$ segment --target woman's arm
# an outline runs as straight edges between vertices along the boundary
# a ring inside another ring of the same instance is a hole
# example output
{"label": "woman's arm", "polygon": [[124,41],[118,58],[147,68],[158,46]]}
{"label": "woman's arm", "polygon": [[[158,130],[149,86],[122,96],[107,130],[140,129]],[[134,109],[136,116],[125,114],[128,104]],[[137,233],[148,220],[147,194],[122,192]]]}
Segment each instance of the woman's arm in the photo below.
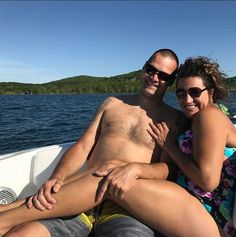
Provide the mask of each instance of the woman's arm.
{"label": "woman's arm", "polygon": [[227,129],[225,129],[226,119],[224,114],[216,108],[210,108],[208,109],[204,109],[195,116],[192,126],[193,136],[193,152],[192,159],[180,150],[173,141],[167,127],[164,123],[155,125],[152,125],[153,136],[156,141],[170,156],[188,178],[207,191],[213,191],[218,185],[220,178],[221,171],[224,159],[224,148],[226,144],[227,134]]}

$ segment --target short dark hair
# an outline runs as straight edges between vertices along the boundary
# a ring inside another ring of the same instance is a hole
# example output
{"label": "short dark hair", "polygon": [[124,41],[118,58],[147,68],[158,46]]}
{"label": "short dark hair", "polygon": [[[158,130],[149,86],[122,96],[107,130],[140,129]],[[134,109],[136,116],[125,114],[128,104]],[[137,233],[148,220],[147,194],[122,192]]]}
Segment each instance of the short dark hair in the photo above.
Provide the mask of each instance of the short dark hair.
{"label": "short dark hair", "polygon": [[173,50],[166,48],[162,48],[164,49],[160,49],[154,52],[151,56],[147,61],[148,63],[151,62],[156,55],[157,54],[159,53],[164,56],[168,56],[174,59],[175,59],[177,66],[177,70],[179,66],[179,60],[176,54]]}
{"label": "short dark hair", "polygon": [[202,79],[205,86],[210,89],[214,89],[213,97],[213,101],[214,103],[218,101],[219,100],[224,100],[228,98],[229,94],[228,90],[225,87],[223,82],[224,78],[225,80],[226,74],[221,71],[219,67],[219,64],[214,60],[210,58],[202,56],[198,56],[200,57],[190,57],[185,60],[184,64],[181,65],[177,74],[177,77],[176,86],[178,85],[178,81],[182,78],[186,78],[191,77],[198,76]]}
{"label": "short dark hair", "polygon": [[172,76],[170,81],[168,81],[170,87],[172,85],[176,78],[176,75],[178,71],[179,67],[179,61],[178,57],[174,51],[168,48],[162,48],[164,49],[160,49],[154,52],[151,56],[147,61],[149,64],[157,54],[160,54],[165,57],[166,56],[167,56],[175,60],[177,65],[176,68],[171,75]]}

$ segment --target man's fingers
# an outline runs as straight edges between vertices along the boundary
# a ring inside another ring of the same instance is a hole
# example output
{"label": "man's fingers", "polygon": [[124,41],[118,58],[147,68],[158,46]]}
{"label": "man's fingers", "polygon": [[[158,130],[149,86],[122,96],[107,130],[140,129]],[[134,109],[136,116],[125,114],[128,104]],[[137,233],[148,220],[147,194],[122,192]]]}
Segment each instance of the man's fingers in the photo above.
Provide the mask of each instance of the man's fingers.
{"label": "man's fingers", "polygon": [[59,191],[63,184],[63,181],[57,181],[52,188],[53,192],[56,193]]}
{"label": "man's fingers", "polygon": [[49,199],[45,194],[44,192],[46,191],[43,189],[42,189],[38,192],[37,199],[39,202],[41,204],[38,204],[38,202],[36,202],[37,204],[35,205],[39,205],[45,207],[44,208],[50,209],[52,208],[52,204],[53,203],[49,202],[48,198]]}
{"label": "man's fingers", "polygon": [[53,188],[53,186],[48,186],[50,187],[46,187],[43,191],[42,195],[43,197],[42,201],[44,201],[44,199],[46,200],[47,204],[48,205],[55,204],[56,202],[56,201],[52,196],[52,191],[54,191]]}
{"label": "man's fingers", "polygon": [[33,196],[32,196],[27,200],[26,205],[28,209],[29,207],[29,209],[33,207],[33,201],[32,203]]}
{"label": "man's fingers", "polygon": [[32,200],[35,207],[36,208],[42,211],[45,210],[45,207],[40,203],[38,199],[38,195],[35,195]]}

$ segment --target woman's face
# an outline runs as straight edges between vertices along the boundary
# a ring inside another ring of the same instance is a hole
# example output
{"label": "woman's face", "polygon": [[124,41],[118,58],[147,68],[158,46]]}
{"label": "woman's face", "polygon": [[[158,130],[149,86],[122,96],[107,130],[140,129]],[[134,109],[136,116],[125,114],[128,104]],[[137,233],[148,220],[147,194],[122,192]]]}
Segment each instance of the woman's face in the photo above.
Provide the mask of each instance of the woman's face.
{"label": "woman's face", "polygon": [[191,77],[183,78],[179,79],[176,90],[176,93],[181,109],[186,116],[190,118],[200,110],[206,107],[213,102],[212,101],[213,90],[207,90],[205,85],[204,84],[202,79],[198,76],[195,76]]}

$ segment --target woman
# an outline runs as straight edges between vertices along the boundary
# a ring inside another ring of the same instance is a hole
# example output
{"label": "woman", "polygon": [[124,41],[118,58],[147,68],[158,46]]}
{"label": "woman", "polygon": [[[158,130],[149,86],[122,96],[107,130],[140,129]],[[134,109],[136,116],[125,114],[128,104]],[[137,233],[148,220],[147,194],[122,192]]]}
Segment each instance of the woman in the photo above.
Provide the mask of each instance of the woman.
{"label": "woman", "polygon": [[[205,70],[195,71],[185,63],[182,68],[182,71],[188,69],[189,75],[182,77],[180,72],[177,87],[178,89],[177,94],[181,103],[184,113],[192,119],[192,129],[195,138],[193,142],[194,150],[193,159],[189,159],[175,145],[174,139],[172,135],[168,130],[164,123],[158,124],[150,124],[152,129],[149,132],[156,142],[167,152],[180,168],[187,177],[191,178],[194,182],[207,191],[211,191],[217,187],[219,182],[222,167],[224,159],[223,151],[225,144],[236,147],[236,135],[235,130],[232,124],[228,119],[213,103],[221,95],[226,95],[224,88],[220,94],[218,89],[220,77],[208,86],[205,81],[205,74],[209,75],[206,80],[213,81],[215,77],[221,74],[216,66],[216,75],[209,71]],[[124,194],[123,200],[117,199],[114,200],[143,222],[167,236],[195,236],[193,237],[205,236],[216,237],[225,235],[219,225],[218,220],[214,219],[194,195],[189,194],[185,189],[174,183],[164,180],[153,180],[137,179],[131,190]],[[29,221],[45,218],[49,218],[66,215],[72,215],[83,211],[92,208],[92,206],[84,206],[84,200],[89,192],[78,195],[77,200],[70,201],[70,195],[76,195],[75,190],[79,187],[85,190],[88,186],[95,191],[100,178],[87,174],[69,185],[63,186],[60,192],[53,196],[57,199],[57,203],[52,210],[47,210],[41,213],[33,208],[28,210],[26,206],[24,205],[0,214],[0,236],[15,225]],[[209,122],[213,115],[216,120],[217,127]],[[200,65],[204,66],[207,60],[201,59]],[[209,149],[209,139],[215,148]],[[190,103],[189,94],[195,99]],[[193,65],[199,65],[194,60]],[[199,87],[197,90],[191,87]],[[214,66],[214,62],[209,65]],[[64,206],[59,204],[64,202]],[[19,223],[19,215],[21,216]]]}
{"label": "woman", "polygon": [[218,64],[210,59],[203,57],[191,58],[187,59],[178,72],[178,77],[176,87],[176,95],[181,108],[185,115],[191,119],[192,123],[191,129],[187,131],[179,137],[179,149],[175,144],[171,136],[165,123],[151,125],[153,132],[149,132],[159,145],[166,151],[181,170],[179,173],[176,181],[192,195],[196,197],[204,206],[224,232],[225,236],[235,236],[235,230],[232,223],[232,214],[234,197],[236,172],[236,149],[228,147],[236,147],[236,131],[233,125],[229,119],[216,104],[217,101],[227,98],[228,93],[222,84],[223,75],[218,68]]}

